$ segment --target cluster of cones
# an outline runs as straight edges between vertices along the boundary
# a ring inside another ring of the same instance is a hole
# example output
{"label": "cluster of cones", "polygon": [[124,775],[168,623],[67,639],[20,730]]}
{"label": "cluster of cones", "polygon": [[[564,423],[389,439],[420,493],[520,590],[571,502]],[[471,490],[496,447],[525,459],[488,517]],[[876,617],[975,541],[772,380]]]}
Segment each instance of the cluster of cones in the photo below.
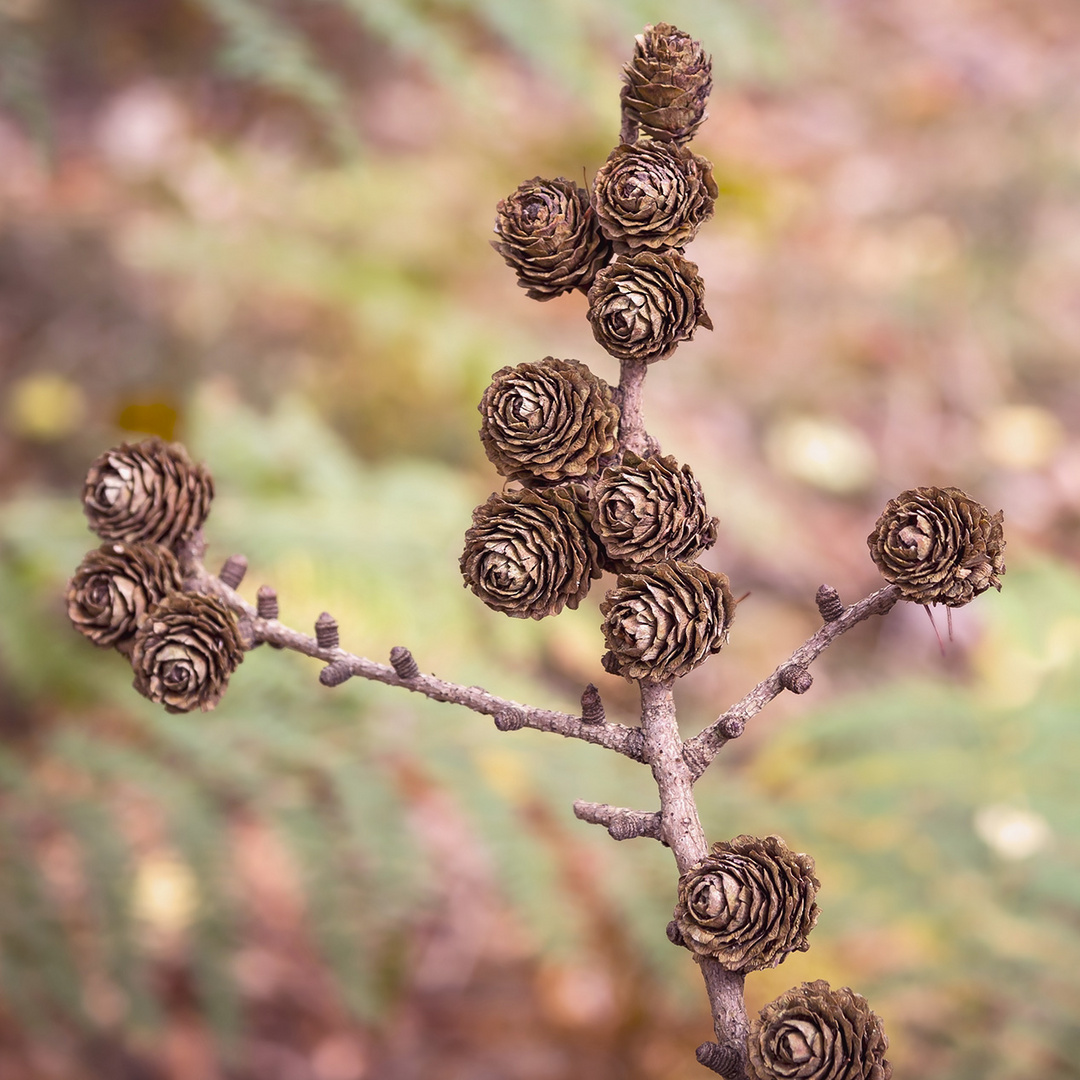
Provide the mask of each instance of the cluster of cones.
{"label": "cluster of cones", "polygon": [[[579,360],[549,357],[496,371],[480,403],[482,443],[499,473],[520,486],[491,496],[474,514],[460,563],[465,582],[487,605],[514,617],[542,618],[577,606],[604,570],[620,575],[602,604],[606,670],[631,678],[664,681],[684,675],[723,647],[735,609],[727,577],[699,566],[698,556],[716,541],[716,525],[690,468],[656,452],[643,457],[627,448],[617,393]],[[712,213],[717,191],[709,162],[686,147],[702,122],[711,85],[711,62],[699,43],[671,25],[646,27],[624,72],[622,140],[598,171],[590,193],[566,178],[533,178],[498,204],[494,245],[532,298],[544,301],[577,288],[589,297],[588,317],[599,345],[624,365],[645,365],[668,357],[701,326],[712,327],[704,307],[704,284],[683,250]]]}
{"label": "cluster of cones", "polygon": [[182,445],[153,438],[133,445],[122,444],[106,452],[91,465],[84,485],[83,504],[90,527],[104,542],[85,556],[68,586],[68,616],[75,627],[96,645],[115,649],[131,660],[135,690],[172,712],[213,709],[224,693],[230,676],[243,659],[244,646],[235,614],[216,598],[185,590],[178,554],[201,531],[214,493],[212,478],[204,467],[193,463]]}

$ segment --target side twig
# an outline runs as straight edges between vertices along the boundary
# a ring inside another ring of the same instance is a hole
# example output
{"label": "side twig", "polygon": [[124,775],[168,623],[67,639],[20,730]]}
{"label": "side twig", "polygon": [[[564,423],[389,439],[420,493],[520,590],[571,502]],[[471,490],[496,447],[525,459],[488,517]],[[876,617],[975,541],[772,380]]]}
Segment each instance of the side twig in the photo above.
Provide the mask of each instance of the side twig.
{"label": "side twig", "polygon": [[835,639],[869,617],[887,613],[900,598],[900,589],[894,585],[887,585],[845,609],[841,615],[825,624],[742,699],[723,713],[710,725],[684,743],[682,748],[683,758],[696,779],[701,775],[726,743],[742,734],[748,720],[788,687],[786,674],[793,668],[805,670]]}
{"label": "side twig", "polygon": [[247,602],[233,589],[205,570],[201,561],[200,543],[192,543],[181,553],[186,589],[216,596],[234,611],[240,619],[242,635],[250,647],[263,643],[301,653],[333,665],[341,677],[331,681],[334,686],[346,681],[346,677],[358,677],[406,689],[437,701],[458,704],[474,712],[496,717],[508,715],[514,718],[513,728],[528,727],[599,745],[639,762],[643,762],[643,736],[640,729],[610,722],[584,722],[580,716],[531,706],[497,696],[478,686],[463,686],[425,673],[403,678],[392,665],[384,665],[348,652],[339,646],[325,648],[313,637],[298,632],[276,619],[261,618],[256,608]]}
{"label": "side twig", "polygon": [[573,805],[574,814],[580,820],[605,827],[614,839],[620,840],[642,837],[661,840],[661,815],[657,812],[642,811],[581,800],[577,800]]}

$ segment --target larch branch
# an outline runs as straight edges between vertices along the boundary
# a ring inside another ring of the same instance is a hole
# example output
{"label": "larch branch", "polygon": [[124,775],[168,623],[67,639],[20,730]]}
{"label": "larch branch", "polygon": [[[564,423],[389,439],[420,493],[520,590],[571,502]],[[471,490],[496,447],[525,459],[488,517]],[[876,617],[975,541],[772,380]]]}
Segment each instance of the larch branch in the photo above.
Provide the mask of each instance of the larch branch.
{"label": "larch branch", "polygon": [[494,717],[513,716],[514,722],[510,727],[528,727],[599,745],[640,762],[644,760],[643,753],[644,738],[640,729],[610,722],[586,722],[579,716],[557,711],[538,708],[500,697],[478,686],[463,686],[425,673],[403,678],[392,665],[385,665],[351,653],[340,647],[323,647],[315,638],[294,630],[278,620],[260,617],[256,609],[225,583],[204,569],[197,543],[192,550],[181,552],[187,590],[215,595],[237,614],[248,648],[263,643],[301,653],[333,665],[341,677],[331,681],[334,686],[352,676],[406,689],[437,701],[457,704],[476,712]]}

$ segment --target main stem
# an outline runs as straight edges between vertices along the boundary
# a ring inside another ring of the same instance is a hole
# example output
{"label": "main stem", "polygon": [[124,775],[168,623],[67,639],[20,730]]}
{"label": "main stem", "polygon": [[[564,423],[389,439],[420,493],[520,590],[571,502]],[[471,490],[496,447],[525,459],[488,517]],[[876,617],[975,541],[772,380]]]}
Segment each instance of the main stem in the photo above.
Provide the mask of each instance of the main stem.
{"label": "main stem", "polygon": [[656,450],[656,443],[648,434],[645,428],[641,410],[643,384],[647,370],[647,364],[641,361],[622,361],[620,367],[619,402],[621,413],[619,436],[621,449],[631,451],[644,458]]}
{"label": "main stem", "polygon": [[[660,796],[661,838],[672,849],[680,876],[707,857],[708,845],[693,795],[694,775],[684,759],[672,691],[673,681],[657,682],[642,680],[640,686],[642,707],[641,724],[644,737],[644,759],[650,766]],[[729,1048],[738,1066],[727,1073],[729,1080],[746,1080],[746,1040],[749,1029],[743,994],[744,976],[727,970],[712,958],[697,958],[707,988],[717,1041],[721,1047]]]}

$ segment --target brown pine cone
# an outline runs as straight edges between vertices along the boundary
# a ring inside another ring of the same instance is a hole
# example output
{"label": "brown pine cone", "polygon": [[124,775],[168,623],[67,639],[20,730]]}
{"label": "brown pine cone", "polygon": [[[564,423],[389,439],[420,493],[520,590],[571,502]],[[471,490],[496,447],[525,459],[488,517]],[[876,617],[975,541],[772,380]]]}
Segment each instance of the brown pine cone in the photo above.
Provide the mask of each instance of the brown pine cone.
{"label": "brown pine cone", "polygon": [[598,269],[608,261],[612,254],[611,245],[600,229],[587,192],[572,181],[561,177],[551,181],[536,177],[519,186],[513,194],[499,202],[494,230],[500,239],[491,244],[517,274],[519,286],[525,288],[530,299],[545,300],[577,288],[587,292]]}
{"label": "brown pine cone", "polygon": [[512,479],[557,481],[578,478],[596,472],[598,459],[614,449],[620,413],[607,383],[578,361],[550,358],[497,370],[478,407],[483,419],[480,434],[487,455],[500,474]]}
{"label": "brown pine cone", "polygon": [[128,651],[139,621],[170,593],[182,589],[182,576],[175,557],[170,550],[160,545],[106,541],[85,556],[69,584],[67,595],[68,615],[75,628],[97,645]]}
{"label": "brown pine cone", "polygon": [[135,675],[134,688],[150,700],[164,705],[168,712],[181,713],[197,709],[208,711],[215,707],[225,692],[230,676],[243,659],[244,651],[236,619],[233,613],[215,598],[199,594],[172,593],[142,621],[134,638],[131,660]]}
{"label": "brown pine cone", "polygon": [[688,465],[680,467],[672,456],[641,458],[628,451],[621,464],[605,469],[595,487],[593,529],[601,543],[605,569],[623,572],[644,564],[678,560],[691,561],[715,543],[717,519],[708,515],[701,488]]}
{"label": "brown pine cone", "polygon": [[680,878],[674,916],[684,944],[698,955],[713,957],[730,971],[747,972],[777,966],[792,951],[805,951],[809,946],[807,936],[817,922],[818,910],[815,899],[820,883],[814,875],[814,861],[809,856],[791,851],[777,835],[762,838],[744,835],[730,841],[714,843],[711,854]]}
{"label": "brown pine cone", "polygon": [[1000,576],[1005,573],[1002,511],[993,514],[958,488],[921,487],[903,492],[888,503],[867,541],[873,560],[888,581],[899,586],[905,599],[924,604],[941,603],[951,607],[961,607],[992,586],[1000,591]]}
{"label": "brown pine cone", "polygon": [[622,111],[629,138],[633,139],[638,128],[654,139],[684,143],[691,139],[706,115],[705,108],[712,88],[711,59],[704,51],[700,43],[670,24],[662,23],[647,28],[637,37],[634,56],[624,69],[624,86],[621,92]]}
{"label": "brown pine cone", "polygon": [[494,494],[473,512],[473,526],[467,531],[460,566],[466,585],[487,605],[512,617],[540,619],[558,613],[565,606],[575,609],[590,589],[591,579],[600,576],[596,545],[589,531],[585,489],[569,485],[538,490],[524,489],[506,494]]}
{"label": "brown pine cone", "polygon": [[759,1016],[751,1019],[747,1047],[752,1080],[868,1080],[890,1080],[892,1069],[885,1057],[888,1041],[881,1019],[871,1010],[865,998],[846,987],[833,991],[825,980],[815,980],[788,991],[762,1009]]}
{"label": "brown pine cone", "polygon": [[718,192],[708,160],[692,153],[688,148],[672,143],[644,141],[618,146],[597,173],[593,185],[592,202],[602,230],[619,248],[640,249],[681,248],[693,240],[700,226],[711,217]]}
{"label": "brown pine cone", "polygon": [[84,485],[83,504],[90,528],[104,539],[155,542],[174,548],[195,533],[206,519],[214,492],[212,478],[204,466],[194,464],[181,444],[164,442],[155,436],[134,445],[125,443],[106,452],[91,465]]}
{"label": "brown pine cone", "polygon": [[709,572],[693,562],[666,562],[617,578],[617,588],[610,591],[599,607],[605,618],[602,628],[609,651],[601,660],[606,671],[630,678],[659,682],[685,675],[725,645],[735,608],[726,575]]}
{"label": "brown pine cone", "polygon": [[587,315],[595,338],[608,353],[621,360],[635,360],[650,363],[668,357],[681,341],[691,339],[698,325],[713,329],[704,307],[704,284],[694,263],[687,261],[675,249],[661,252],[643,251],[633,255],[622,255],[598,273],[588,294],[589,308]]}

